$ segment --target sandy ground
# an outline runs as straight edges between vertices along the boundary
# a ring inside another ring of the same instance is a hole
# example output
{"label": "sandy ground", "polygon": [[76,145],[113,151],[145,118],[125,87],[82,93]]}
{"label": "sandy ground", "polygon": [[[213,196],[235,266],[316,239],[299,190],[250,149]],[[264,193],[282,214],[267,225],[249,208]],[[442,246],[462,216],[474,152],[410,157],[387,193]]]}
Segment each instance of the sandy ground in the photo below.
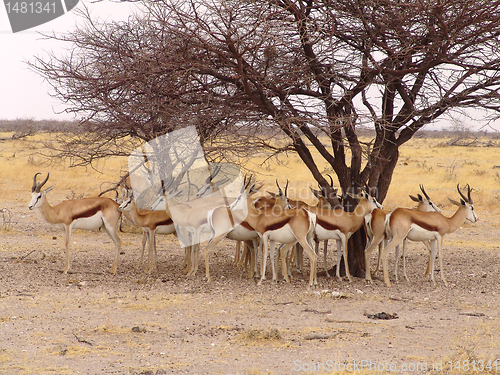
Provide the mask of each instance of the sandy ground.
{"label": "sandy ground", "polygon": [[[260,287],[232,265],[234,244],[226,241],[211,259],[212,284],[205,283],[203,263],[195,277],[185,278],[180,267],[183,257],[176,240],[164,237],[158,238],[159,262],[158,271],[148,277],[135,266],[139,258],[140,235],[129,232],[120,234],[123,244],[117,275],[107,273],[113,259],[113,244],[104,233],[74,232],[71,254],[71,274],[61,274],[64,259],[62,234],[40,220],[40,212],[29,212],[25,205],[5,204],[13,218],[8,230],[0,230],[0,373],[5,374],[221,374],[388,373],[430,374],[445,373],[500,373],[500,246],[498,236],[500,230],[485,213],[476,224],[467,224],[445,240],[445,273],[450,285],[445,287],[437,274],[435,287],[423,275],[428,255],[422,244],[410,244],[407,265],[410,282],[401,280],[386,289],[379,275],[370,286],[362,278],[350,283],[320,276],[318,288],[307,290],[309,268],[306,260],[305,275],[294,272],[292,283],[267,281]],[[397,314],[397,319],[385,320],[370,319],[367,315],[381,313]]]}

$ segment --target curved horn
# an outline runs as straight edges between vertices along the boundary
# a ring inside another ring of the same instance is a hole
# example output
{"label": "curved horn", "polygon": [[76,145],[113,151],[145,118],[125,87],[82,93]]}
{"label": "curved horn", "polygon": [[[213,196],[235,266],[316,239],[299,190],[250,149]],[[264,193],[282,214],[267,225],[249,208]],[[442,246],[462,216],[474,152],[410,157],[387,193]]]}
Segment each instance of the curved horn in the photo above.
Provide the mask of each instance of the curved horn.
{"label": "curved horn", "polygon": [[427,199],[428,200],[430,201],[431,200],[428,195],[425,191],[423,186],[424,185],[420,184],[420,188],[422,192]]}
{"label": "curved horn", "polygon": [[470,184],[467,184],[468,192],[468,200],[471,205],[473,204],[473,202],[471,196],[471,192],[472,190],[470,186],[468,185]]}
{"label": "curved horn", "polygon": [[285,189],[284,196],[287,197],[287,190],[289,182],[288,178],[286,184]]}
{"label": "curved horn", "polygon": [[220,165],[216,165],[216,166],[212,172],[211,172],[209,177],[207,178],[206,183],[210,183],[217,175],[221,169],[222,167]]}
{"label": "curved horn", "polygon": [[280,196],[283,196],[283,192],[278,183],[278,179],[276,179],[276,184],[278,188]]}
{"label": "curved horn", "polygon": [[43,182],[38,184],[36,188],[39,193],[41,189],[48,180],[49,178],[49,173],[47,173],[47,175],[45,179],[44,178]]}
{"label": "curved horn", "polygon": [[[459,188],[459,184],[457,184],[457,189],[460,195],[465,202],[469,202],[469,201],[460,190]],[[470,186],[469,188],[469,196],[470,194]]]}
{"label": "curved horn", "polygon": [[35,191],[37,185],[36,181],[37,175],[42,174],[39,172],[35,174],[33,179],[32,192],[36,192]]}

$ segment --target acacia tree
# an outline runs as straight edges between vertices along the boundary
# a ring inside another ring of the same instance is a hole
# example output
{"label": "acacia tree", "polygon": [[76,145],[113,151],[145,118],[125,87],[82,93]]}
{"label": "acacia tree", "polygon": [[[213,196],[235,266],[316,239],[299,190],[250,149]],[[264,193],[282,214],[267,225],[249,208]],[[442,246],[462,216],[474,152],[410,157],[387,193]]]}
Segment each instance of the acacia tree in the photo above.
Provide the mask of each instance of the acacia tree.
{"label": "acacia tree", "polygon": [[[60,155],[73,157],[77,163],[91,163],[95,158],[128,152],[136,144],[186,125],[196,125],[209,159],[234,159],[259,149],[273,153],[296,152],[313,177],[328,191],[329,185],[318,167],[325,162],[331,166],[343,191],[365,185],[375,190],[381,203],[386,196],[397,161],[399,148],[425,125],[450,112],[476,108],[484,109],[484,120],[495,119],[499,114],[500,54],[500,0],[468,0],[267,0],[255,1],[227,0],[161,0],[141,3],[142,12],[123,23],[100,24],[84,13],[87,23],[68,35],[51,37],[74,43],[75,49],[67,56],[38,59],[31,65],[53,85],[56,95],[69,104],[67,110],[92,123],[92,132],[71,135],[58,151]],[[364,267],[362,235],[358,236],[349,260],[353,275],[361,275]],[[359,129],[374,128],[375,138],[369,145],[361,143]],[[321,160],[313,158],[312,150],[318,150]]]}

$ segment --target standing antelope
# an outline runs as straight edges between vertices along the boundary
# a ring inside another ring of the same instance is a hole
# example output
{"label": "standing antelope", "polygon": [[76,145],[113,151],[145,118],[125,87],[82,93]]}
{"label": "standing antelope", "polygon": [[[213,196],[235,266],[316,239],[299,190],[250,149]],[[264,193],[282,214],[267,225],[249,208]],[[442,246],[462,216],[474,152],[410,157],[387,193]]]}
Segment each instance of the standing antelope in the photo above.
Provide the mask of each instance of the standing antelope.
{"label": "standing antelope", "polygon": [[[257,232],[262,241],[262,254],[261,277],[257,284],[260,285],[265,278],[265,273],[269,242],[271,242],[272,251],[274,251],[274,242],[279,242],[293,246],[297,241],[302,245],[310,259],[311,267],[309,282],[309,286],[317,285],[316,272],[316,255],[312,246],[312,241],[316,219],[316,215],[303,208],[293,209],[282,209],[270,212],[256,208],[255,203],[256,199],[252,199],[251,196],[255,191],[253,185],[246,191],[246,205],[247,213],[246,220]],[[286,273],[286,259],[282,258],[284,274]],[[236,210],[242,207],[235,207]],[[282,256],[287,256],[282,252]]]}
{"label": "standing antelope", "polygon": [[[333,185],[333,178],[328,174],[330,181],[330,192],[325,188],[321,187],[318,183],[319,190],[317,190],[310,188],[311,192],[318,200],[315,206],[311,207],[329,208],[328,209],[341,207],[341,197],[337,196],[338,190]],[[307,208],[311,205],[299,200],[290,200],[287,196],[288,179],[285,188],[285,193],[282,191],[276,180],[276,183],[280,194],[269,193],[273,196],[285,196],[291,208]],[[296,267],[302,272],[303,257],[303,253],[301,245],[296,243],[291,254],[289,263],[292,263],[291,258],[295,263]],[[328,271],[327,259],[328,239],[323,240],[324,245],[323,250],[323,265],[327,277],[331,277]],[[319,241],[315,235],[314,239],[315,243],[315,251],[318,256],[319,253]],[[329,203],[333,201],[333,205]]]}
{"label": "standing antelope", "polygon": [[[192,275],[196,274],[198,267],[198,257],[200,244],[202,241],[202,235],[211,233],[207,218],[208,212],[217,207],[222,206],[232,205],[239,198],[215,197],[200,198],[190,201],[186,204],[177,202],[174,198],[179,192],[173,194],[166,191],[174,180],[172,178],[166,187],[162,180],[162,189],[165,200],[165,208],[166,212],[173,220],[178,236],[181,241],[190,252],[190,262],[188,275]],[[194,201],[196,205],[192,204]]]}
{"label": "standing antelope", "polygon": [[475,223],[478,219],[474,211],[473,203],[471,197],[471,188],[467,184],[468,192],[467,198],[462,192],[457,184],[457,189],[461,197],[460,203],[453,200],[449,199],[451,203],[459,207],[453,216],[449,218],[437,212],[422,212],[409,209],[399,208],[387,215],[385,222],[386,232],[392,237],[392,241],[383,251],[381,256],[384,275],[384,280],[387,286],[391,287],[387,269],[387,254],[398,245],[406,238],[415,241],[436,241],[432,247],[431,258],[431,279],[435,285],[434,275],[435,243],[437,243],[439,256],[441,277],[446,286],[447,284],[444,275],[442,256],[442,244],[444,236],[455,231],[467,220]]}
{"label": "standing antelope", "polygon": [[318,240],[334,239],[337,240],[337,260],[336,275],[339,280],[343,280],[340,276],[340,263],[342,254],[344,258],[345,270],[347,278],[351,283],[352,279],[349,271],[348,260],[348,251],[347,242],[351,235],[359,229],[363,224],[366,216],[370,214],[376,207],[381,207],[374,197],[370,196],[364,189],[361,193],[355,195],[348,193],[350,196],[359,200],[357,205],[353,212],[347,212],[340,208],[331,209],[318,207],[311,207],[309,210],[318,216],[315,228],[315,235]]}
{"label": "standing antelope", "polygon": [[[210,251],[225,237],[238,241],[243,241],[248,245],[251,241],[252,246],[245,246],[250,252],[249,278],[254,272],[255,262],[257,251],[257,244],[259,237],[257,232],[246,220],[245,206],[239,202],[245,197],[241,196],[229,207],[225,206],[217,207],[210,211],[207,218],[211,229],[212,234],[205,251],[206,271],[207,279],[210,281],[208,259]],[[265,214],[272,214],[273,210],[281,211],[289,207],[286,198],[281,195],[270,197],[260,197],[254,202],[254,206],[261,212],[265,212]],[[259,188],[253,188],[252,192],[257,192]],[[273,267],[273,280],[275,277],[275,272]],[[250,181],[243,188],[248,188]],[[242,189],[242,195],[245,189]]]}
{"label": "standing antelope", "polygon": [[[379,209],[375,209],[370,216],[368,216],[365,222],[365,228],[367,239],[367,247],[365,250],[365,267],[366,271],[365,278],[368,282],[372,281],[371,277],[370,264],[369,260],[371,253],[378,244],[379,250],[376,272],[379,270],[380,258],[382,251],[383,241],[386,237],[385,228],[385,221],[386,217],[392,210]],[[440,213],[441,211],[434,203],[425,191],[423,185],[420,185],[420,188],[425,197],[419,194],[415,197],[411,195],[409,196],[413,201],[418,202],[417,211],[435,211]],[[398,277],[399,244],[396,248],[395,277],[397,281]],[[406,237],[403,243],[403,276],[408,280],[406,273],[405,262],[405,257]],[[427,240],[423,242],[430,251],[430,245]],[[429,271],[431,261],[429,257],[428,267]]]}
{"label": "standing antelope", "polygon": [[117,267],[120,250],[121,241],[117,233],[117,226],[122,213],[118,210],[118,203],[109,198],[101,197],[77,199],[65,200],[52,207],[47,200],[46,194],[52,190],[55,185],[51,186],[42,193],[41,189],[49,179],[49,172],[43,182],[37,184],[36,177],[41,173],[36,173],[33,180],[31,199],[29,205],[29,209],[40,208],[42,214],[45,220],[59,228],[65,228],[65,244],[66,254],[64,273],[66,274],[70,268],[69,255],[69,251],[72,229],[95,230],[103,227],[115,244],[115,259],[109,272],[115,274]]}
{"label": "standing antelope", "polygon": [[149,240],[148,265],[148,274],[157,266],[156,233],[166,235],[175,233],[175,227],[172,220],[165,211],[139,210],[133,198],[132,194],[129,195],[128,191],[125,199],[119,207],[120,212],[129,213],[132,221],[146,233],[146,238],[143,237],[141,258],[139,264],[142,262],[146,239]]}

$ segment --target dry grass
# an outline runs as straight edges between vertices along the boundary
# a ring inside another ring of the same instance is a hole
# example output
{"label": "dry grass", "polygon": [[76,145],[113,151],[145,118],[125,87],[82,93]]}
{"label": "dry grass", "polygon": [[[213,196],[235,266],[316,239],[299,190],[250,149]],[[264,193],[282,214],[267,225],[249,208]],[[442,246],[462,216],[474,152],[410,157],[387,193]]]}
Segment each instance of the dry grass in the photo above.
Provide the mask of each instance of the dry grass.
{"label": "dry grass", "polygon": [[[477,211],[500,212],[500,170],[492,168],[500,158],[500,147],[477,147],[443,146],[443,139],[439,139],[413,139],[401,148],[399,164],[396,168],[387,198],[384,203],[388,208],[399,206],[413,206],[407,195],[419,193],[418,184],[424,184],[428,193],[442,207],[450,206],[446,196],[457,199],[456,186],[458,182],[463,187],[467,182],[474,188],[473,197]],[[27,201],[33,176],[36,172],[51,173],[50,183],[57,183],[57,187],[51,195],[64,199],[71,196],[90,196],[98,194],[103,183],[118,181],[121,173],[127,169],[127,158],[111,158],[100,163],[95,170],[89,167],[68,168],[68,162],[47,161],[39,155],[42,140],[48,141],[51,134],[40,134],[35,136],[16,140],[9,140],[0,142],[0,155],[3,167],[0,182],[0,191],[5,200]],[[265,157],[257,157],[247,163],[246,167],[255,172],[256,176],[266,184],[265,188],[275,191],[275,178],[279,179],[283,187],[286,179],[290,179],[289,196],[314,201],[308,188],[317,186],[310,173],[302,164],[296,155],[290,154],[265,162]],[[313,152],[313,156],[318,160],[320,170],[333,174],[326,163],[321,164],[318,154]],[[9,133],[0,133],[0,137],[9,135]],[[17,189],[9,189],[13,183]]]}

